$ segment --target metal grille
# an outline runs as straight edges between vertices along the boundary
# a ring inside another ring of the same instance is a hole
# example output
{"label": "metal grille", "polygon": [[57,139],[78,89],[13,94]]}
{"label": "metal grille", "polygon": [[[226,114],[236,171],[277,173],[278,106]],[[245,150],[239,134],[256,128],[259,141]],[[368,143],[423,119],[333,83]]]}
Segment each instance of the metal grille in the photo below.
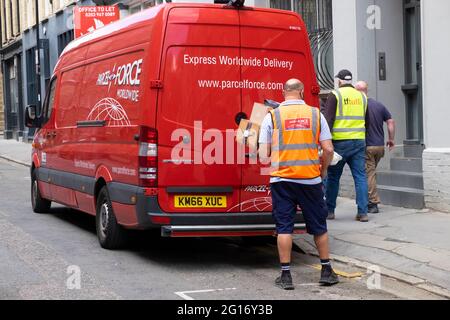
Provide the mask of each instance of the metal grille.
{"label": "metal grille", "polygon": [[322,90],[332,90],[334,87],[334,80],[333,73],[334,69],[333,62],[333,36],[332,5],[332,0],[271,0],[270,3],[272,8],[288,10],[293,10],[301,15],[307,27],[309,37],[319,84]]}

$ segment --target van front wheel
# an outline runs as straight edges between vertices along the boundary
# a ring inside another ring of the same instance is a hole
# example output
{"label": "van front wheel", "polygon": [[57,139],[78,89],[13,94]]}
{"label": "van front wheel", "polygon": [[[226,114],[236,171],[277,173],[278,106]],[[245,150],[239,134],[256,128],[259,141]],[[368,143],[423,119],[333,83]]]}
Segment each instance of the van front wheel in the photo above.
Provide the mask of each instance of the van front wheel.
{"label": "van front wheel", "polygon": [[100,191],[97,199],[96,212],[96,229],[99,242],[102,248],[112,250],[121,248],[125,243],[125,231],[122,226],[118,224],[115,216],[106,186],[104,186]]}
{"label": "van front wheel", "polygon": [[51,201],[43,198],[42,199],[37,178],[35,173],[34,170],[32,174],[31,189],[31,198],[32,208],[35,213],[48,213],[50,209],[51,205]]}

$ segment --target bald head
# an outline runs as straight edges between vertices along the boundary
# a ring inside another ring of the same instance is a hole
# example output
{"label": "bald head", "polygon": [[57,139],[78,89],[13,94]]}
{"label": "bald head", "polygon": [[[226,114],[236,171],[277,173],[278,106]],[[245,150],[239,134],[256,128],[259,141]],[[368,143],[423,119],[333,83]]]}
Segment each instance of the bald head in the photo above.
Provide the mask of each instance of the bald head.
{"label": "bald head", "polygon": [[296,79],[290,79],[285,83],[284,87],[283,94],[286,100],[303,99],[304,91],[304,85],[300,80]]}
{"label": "bald head", "polygon": [[356,83],[355,88],[356,89],[359,91],[360,91],[366,94],[367,96],[368,92],[368,84],[364,81],[360,81]]}

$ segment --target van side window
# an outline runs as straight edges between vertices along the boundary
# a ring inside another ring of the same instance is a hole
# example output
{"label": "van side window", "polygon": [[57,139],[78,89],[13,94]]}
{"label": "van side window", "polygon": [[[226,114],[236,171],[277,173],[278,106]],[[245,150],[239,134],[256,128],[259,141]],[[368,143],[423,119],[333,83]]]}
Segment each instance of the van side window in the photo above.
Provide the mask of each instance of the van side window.
{"label": "van side window", "polygon": [[47,123],[50,118],[51,117],[54,105],[57,79],[53,78],[50,84],[49,89],[47,95],[47,99],[45,100],[45,104],[43,114],[43,123]]}

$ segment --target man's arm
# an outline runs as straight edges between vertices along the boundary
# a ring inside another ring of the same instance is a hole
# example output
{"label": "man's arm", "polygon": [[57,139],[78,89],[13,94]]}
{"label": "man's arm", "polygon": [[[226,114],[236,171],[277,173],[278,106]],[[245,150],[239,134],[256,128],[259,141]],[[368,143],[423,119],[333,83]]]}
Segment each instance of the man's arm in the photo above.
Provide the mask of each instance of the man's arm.
{"label": "man's arm", "polygon": [[328,124],[329,128],[333,128],[336,116],[337,105],[337,101],[336,96],[332,93],[330,93],[324,106],[322,106],[321,111],[325,118]]}
{"label": "man's arm", "polygon": [[270,113],[269,113],[264,119],[262,124],[261,125],[259,141],[259,158],[262,163],[268,163],[270,162],[271,154],[271,144],[272,140],[273,128],[272,117]]}
{"label": "man's arm", "polygon": [[333,158],[334,154],[334,148],[332,142],[332,140],[325,140],[320,142],[323,152],[321,160],[321,173],[322,179],[325,179],[327,175],[328,169],[329,166]]}
{"label": "man's arm", "polygon": [[395,121],[392,119],[390,119],[386,121],[387,123],[389,138],[387,145],[388,146],[390,151],[392,151],[395,146]]}
{"label": "man's arm", "polygon": [[262,163],[267,163],[270,161],[271,155],[271,144],[260,144],[259,149],[259,157]]}
{"label": "man's arm", "polygon": [[321,129],[319,141],[322,149],[321,166],[321,173],[322,179],[326,178],[327,174],[328,168],[333,158],[334,154],[334,148],[332,142],[332,136],[331,132],[324,115],[321,113]]}
{"label": "man's arm", "polygon": [[370,114],[368,108],[366,111],[365,120],[365,124],[366,130],[368,130],[370,126]]}
{"label": "man's arm", "polygon": [[386,145],[389,147],[389,151],[392,151],[395,146],[395,122],[392,118],[392,116],[388,109],[384,106],[383,119],[387,124],[388,132],[388,137],[389,135],[388,141]]}

